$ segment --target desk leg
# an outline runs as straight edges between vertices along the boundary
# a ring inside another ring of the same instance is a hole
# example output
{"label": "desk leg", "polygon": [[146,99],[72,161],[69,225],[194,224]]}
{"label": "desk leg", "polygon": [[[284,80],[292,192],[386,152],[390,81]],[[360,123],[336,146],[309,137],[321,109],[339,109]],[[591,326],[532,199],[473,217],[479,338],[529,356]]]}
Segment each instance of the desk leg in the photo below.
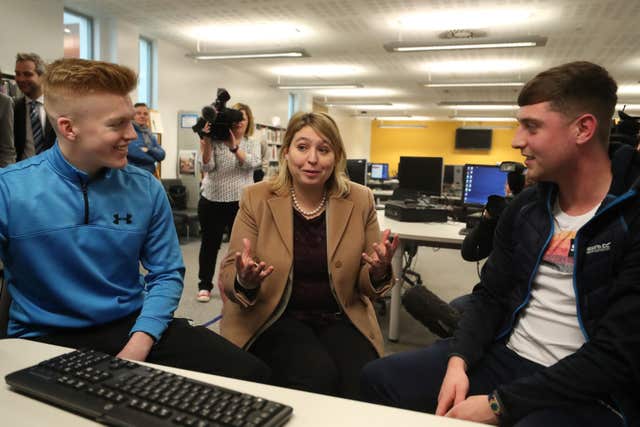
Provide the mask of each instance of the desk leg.
{"label": "desk leg", "polygon": [[399,239],[399,243],[393,258],[392,263],[393,270],[397,276],[397,280],[391,292],[390,311],[388,337],[389,341],[398,342],[401,302],[401,292],[403,281],[401,276],[402,272],[402,257],[404,249],[404,244],[401,238]]}

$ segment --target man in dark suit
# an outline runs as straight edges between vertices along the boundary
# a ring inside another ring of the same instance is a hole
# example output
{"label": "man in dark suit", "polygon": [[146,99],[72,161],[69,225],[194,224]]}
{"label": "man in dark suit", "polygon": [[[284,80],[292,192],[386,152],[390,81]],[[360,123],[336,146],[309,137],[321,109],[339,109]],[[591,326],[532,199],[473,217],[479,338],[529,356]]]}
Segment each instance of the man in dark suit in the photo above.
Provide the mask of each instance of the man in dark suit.
{"label": "man in dark suit", "polygon": [[16,57],[15,74],[16,83],[24,96],[17,99],[15,103],[14,118],[14,141],[17,161],[33,156],[53,146],[56,138],[53,128],[46,116],[44,109],[44,101],[41,78],[45,71],[45,64],[38,54],[32,53],[18,53]]}

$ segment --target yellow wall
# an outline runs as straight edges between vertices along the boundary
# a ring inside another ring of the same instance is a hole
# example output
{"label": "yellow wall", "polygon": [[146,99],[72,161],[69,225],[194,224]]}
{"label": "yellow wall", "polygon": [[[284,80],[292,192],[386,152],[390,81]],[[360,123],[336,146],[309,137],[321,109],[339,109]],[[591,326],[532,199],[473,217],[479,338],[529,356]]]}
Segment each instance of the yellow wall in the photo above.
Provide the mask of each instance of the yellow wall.
{"label": "yellow wall", "polygon": [[511,148],[511,141],[518,123],[504,122],[465,122],[463,126],[474,126],[493,127],[491,150],[458,150],[454,149],[455,141],[455,129],[462,126],[461,122],[432,121],[422,122],[384,122],[385,126],[395,124],[400,125],[415,124],[426,125],[426,128],[379,128],[380,121],[374,120],[371,124],[371,137],[370,162],[389,163],[390,174],[395,175],[400,156],[412,156],[443,157],[444,164],[462,165],[466,163],[477,164],[495,164],[502,161],[515,161],[522,162],[523,158],[518,150]]}

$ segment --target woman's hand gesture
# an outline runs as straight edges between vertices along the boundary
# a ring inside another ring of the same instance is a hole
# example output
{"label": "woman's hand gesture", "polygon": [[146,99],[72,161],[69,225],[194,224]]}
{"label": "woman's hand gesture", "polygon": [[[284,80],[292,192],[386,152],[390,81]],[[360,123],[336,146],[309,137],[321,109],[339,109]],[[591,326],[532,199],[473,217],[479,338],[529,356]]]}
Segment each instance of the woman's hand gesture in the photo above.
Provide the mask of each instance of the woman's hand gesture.
{"label": "woman's hand gesture", "polygon": [[274,267],[271,265],[267,267],[265,262],[257,262],[250,256],[251,246],[249,239],[243,238],[243,248],[242,252],[236,252],[235,257],[235,261],[238,280],[243,287],[251,289],[256,288],[260,285],[262,281],[274,271]]}
{"label": "woman's hand gesture", "polygon": [[370,275],[373,280],[381,280],[388,276],[390,272],[391,261],[398,245],[398,234],[394,235],[392,241],[389,241],[389,237],[391,233],[390,229],[383,230],[381,241],[372,244],[374,251],[370,257],[367,253],[362,253],[362,259],[370,265]]}

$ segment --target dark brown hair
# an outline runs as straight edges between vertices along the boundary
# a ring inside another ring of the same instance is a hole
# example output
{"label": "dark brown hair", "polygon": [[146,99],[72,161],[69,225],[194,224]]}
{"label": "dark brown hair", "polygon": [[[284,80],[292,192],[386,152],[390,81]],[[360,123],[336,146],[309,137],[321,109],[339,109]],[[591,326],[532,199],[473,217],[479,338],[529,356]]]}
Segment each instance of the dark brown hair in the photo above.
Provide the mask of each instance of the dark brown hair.
{"label": "dark brown hair", "polygon": [[595,136],[607,147],[609,139],[610,125],[617,100],[617,84],[605,68],[593,63],[584,61],[578,61],[561,65],[542,72],[537,75],[524,86],[518,97],[518,106],[532,105],[543,102],[549,102],[552,110],[561,113],[571,119],[586,113],[594,114],[598,122],[598,128]]}

